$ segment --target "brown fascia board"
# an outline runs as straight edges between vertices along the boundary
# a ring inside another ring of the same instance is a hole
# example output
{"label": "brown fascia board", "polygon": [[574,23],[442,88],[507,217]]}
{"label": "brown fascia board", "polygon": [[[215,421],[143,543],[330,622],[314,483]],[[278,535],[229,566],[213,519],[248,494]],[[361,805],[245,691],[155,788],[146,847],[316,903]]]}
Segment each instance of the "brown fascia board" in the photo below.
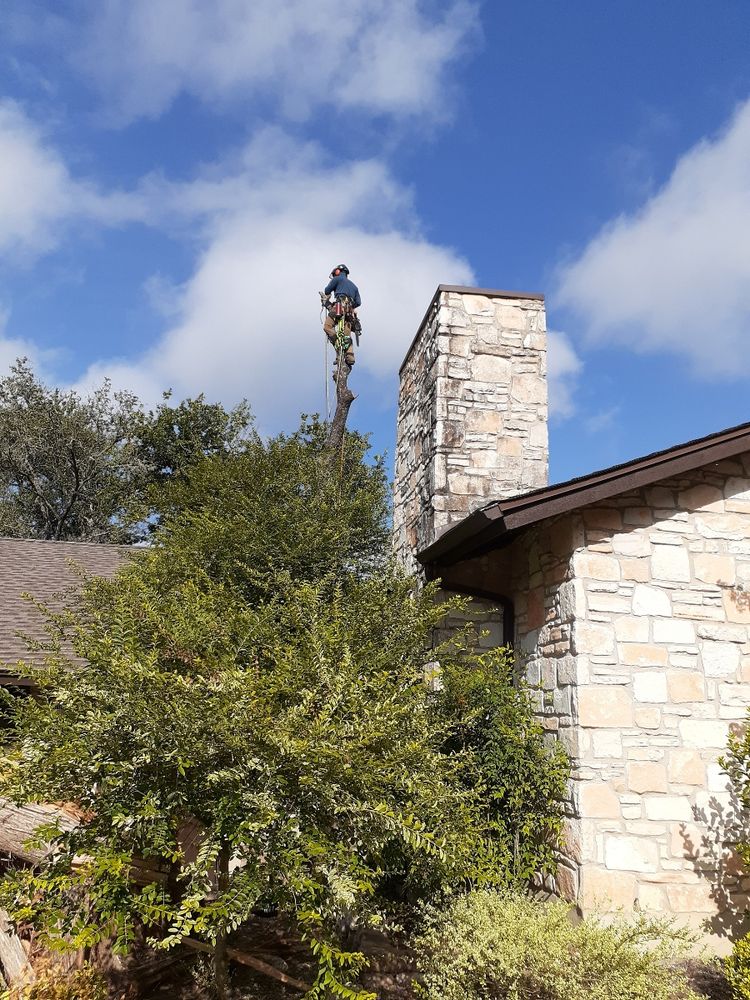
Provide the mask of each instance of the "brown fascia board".
{"label": "brown fascia board", "polygon": [[445,565],[467,557],[494,541],[499,543],[502,536],[561,513],[565,513],[742,453],[750,450],[750,422],[721,432],[575,479],[504,500],[495,501],[476,511],[448,530],[417,556],[424,565],[438,563]]}
{"label": "brown fascia board", "polygon": [[418,338],[421,331],[425,324],[441,293],[446,292],[479,295],[490,298],[529,299],[533,300],[544,301],[544,293],[498,290],[456,285],[440,284],[437,288],[429,304],[405,355],[404,360],[399,370],[399,375],[404,367]]}

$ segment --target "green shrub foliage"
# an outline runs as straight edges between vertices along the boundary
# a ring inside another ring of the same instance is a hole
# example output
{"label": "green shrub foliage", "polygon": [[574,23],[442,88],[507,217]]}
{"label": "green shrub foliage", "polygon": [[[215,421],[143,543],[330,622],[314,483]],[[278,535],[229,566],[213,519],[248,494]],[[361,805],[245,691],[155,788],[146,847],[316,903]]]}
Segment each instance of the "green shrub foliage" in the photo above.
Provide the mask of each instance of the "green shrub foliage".
{"label": "green shrub foliage", "polygon": [[15,987],[0,993],[0,1000],[106,1000],[110,996],[104,977],[89,965],[80,969],[67,972],[53,968],[43,968],[38,971],[36,981],[32,984]]}
{"label": "green shrub foliage", "polygon": [[750,1000],[750,936],[745,936],[735,943],[732,953],[725,961],[725,974],[735,1000]]}
{"label": "green shrub foliage", "polygon": [[496,650],[473,658],[470,670],[458,661],[447,661],[442,668],[441,708],[450,733],[447,752],[467,754],[466,780],[472,786],[482,789],[481,806],[489,838],[506,858],[504,870],[509,883],[524,883],[541,873],[552,873],[555,868],[555,850],[562,830],[563,818],[562,805],[569,775],[569,759],[560,742],[546,740],[544,730],[533,712],[532,692],[522,678],[514,675],[514,659],[508,650]]}
{"label": "green shrub foliage", "polygon": [[[543,744],[525,689],[514,687],[504,653],[475,655],[463,635],[432,651],[430,638],[454,604],[437,604],[433,588],[420,591],[387,561],[388,489],[381,462],[365,463],[366,441],[349,434],[333,468],[320,425],[312,420],[295,434],[264,441],[252,435],[237,454],[200,458],[163,484],[165,502],[152,547],[136,555],[115,580],[89,580],[79,608],[49,617],[50,643],[45,669],[32,670],[40,696],[13,702],[0,775],[0,793],[18,802],[73,802],[85,817],[75,830],[41,829],[37,839],[55,846],[38,867],[8,874],[0,887],[0,903],[54,946],[86,947],[111,934],[120,948],[128,948],[135,924],[145,924],[161,948],[191,936],[219,943],[258,908],[276,907],[296,922],[319,961],[313,996],[352,996],[362,956],[347,950],[345,930],[380,923],[399,906],[456,884],[504,884],[550,865],[549,841],[558,830],[563,761]],[[130,878],[134,856],[164,862],[168,877],[142,887]],[[425,663],[439,658],[444,680],[442,694],[425,683]],[[201,827],[197,855],[184,853],[185,823]],[[71,671],[70,649],[89,665]]]}
{"label": "green shrub foliage", "polygon": [[689,987],[684,974],[671,964],[687,954],[693,941],[688,932],[675,930],[668,923],[640,917],[630,922],[618,921],[606,927],[592,918],[574,925],[567,905],[561,902],[541,903],[522,896],[482,889],[458,898],[444,909],[429,912],[426,928],[415,944],[421,976],[420,995],[429,1000],[624,1000],[700,1000]]}

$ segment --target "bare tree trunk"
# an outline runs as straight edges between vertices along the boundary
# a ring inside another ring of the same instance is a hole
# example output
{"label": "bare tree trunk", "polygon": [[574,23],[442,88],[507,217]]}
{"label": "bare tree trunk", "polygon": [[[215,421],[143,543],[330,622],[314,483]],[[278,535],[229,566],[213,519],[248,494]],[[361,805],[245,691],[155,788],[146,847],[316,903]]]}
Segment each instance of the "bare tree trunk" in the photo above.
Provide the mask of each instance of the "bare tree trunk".
{"label": "bare tree trunk", "polygon": [[351,370],[340,355],[336,371],[336,388],[337,404],[333,419],[330,425],[326,442],[327,447],[333,451],[338,450],[342,444],[348,413],[352,403],[356,397],[348,387],[348,377]]}
{"label": "bare tree trunk", "polygon": [[[226,927],[222,927],[217,937],[213,956],[214,976],[217,1000],[229,1000],[229,958],[227,952],[227,934]],[[229,877],[229,853],[227,847],[222,847],[217,860],[218,888],[218,894],[219,898],[227,892]]]}

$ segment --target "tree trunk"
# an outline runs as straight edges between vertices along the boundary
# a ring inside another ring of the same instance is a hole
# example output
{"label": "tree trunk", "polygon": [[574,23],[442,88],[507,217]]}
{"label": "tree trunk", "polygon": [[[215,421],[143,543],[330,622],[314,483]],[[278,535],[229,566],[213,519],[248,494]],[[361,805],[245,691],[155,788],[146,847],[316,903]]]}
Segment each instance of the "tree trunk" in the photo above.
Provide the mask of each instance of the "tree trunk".
{"label": "tree trunk", "polygon": [[[229,958],[227,952],[227,931],[224,925],[217,935],[213,958],[215,985],[217,1000],[229,1000]],[[227,848],[223,847],[219,853],[217,861],[218,889],[218,897],[220,898],[227,893],[229,878],[229,853]]]}
{"label": "tree trunk", "polygon": [[355,396],[348,386],[348,378],[350,369],[341,356],[336,369],[336,388],[337,404],[333,419],[330,425],[326,442],[327,447],[332,451],[338,450],[342,445],[348,413]]}

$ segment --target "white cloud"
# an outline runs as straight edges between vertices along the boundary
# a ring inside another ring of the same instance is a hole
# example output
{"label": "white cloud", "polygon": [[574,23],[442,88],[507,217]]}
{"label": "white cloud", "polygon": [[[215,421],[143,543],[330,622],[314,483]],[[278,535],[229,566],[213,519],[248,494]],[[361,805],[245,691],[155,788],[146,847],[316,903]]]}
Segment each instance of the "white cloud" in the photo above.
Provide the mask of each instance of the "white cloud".
{"label": "white cloud", "polygon": [[548,379],[550,416],[564,419],[573,415],[575,408],[573,397],[577,380],[583,365],[567,335],[561,332],[550,330],[548,334]]}
{"label": "white cloud", "polygon": [[86,219],[100,223],[111,224],[142,216],[144,205],[139,197],[126,194],[101,194],[94,185],[74,179],[58,151],[47,141],[40,128],[32,122],[16,102],[0,99],[0,255],[32,257],[53,249],[59,241],[63,224],[74,219]]}
{"label": "white cloud", "polygon": [[583,335],[593,343],[620,343],[640,352],[669,351],[686,358],[698,373],[716,377],[750,373],[750,362],[746,347],[750,333],[750,100],[740,107],[721,135],[700,142],[680,158],[666,184],[633,215],[619,217],[601,231],[577,259],[563,268],[557,302],[574,310],[581,322]]}
{"label": "white cloud", "polygon": [[352,383],[356,392],[363,371],[378,377],[394,375],[438,282],[472,283],[472,269],[450,249],[432,244],[420,235],[409,195],[380,161],[333,162],[314,144],[298,144],[273,129],[258,136],[243,153],[231,174],[209,174],[191,184],[176,185],[154,178],[140,192],[166,220],[178,220],[181,214],[199,217],[204,242],[193,274],[185,285],[167,292],[160,281],[157,293],[177,318],[152,350],[138,360],[102,359],[87,372],[81,383],[86,387],[107,375],[152,401],[164,387],[172,386],[179,395],[201,391],[229,400],[247,395],[265,426],[274,426],[303,410],[321,410],[324,393],[324,336],[320,327],[318,294],[335,262],[345,260],[362,291],[364,336]]}
{"label": "white cloud", "polygon": [[77,68],[82,67],[95,79],[124,119],[161,115],[182,92],[210,102],[268,96],[287,117],[302,119],[318,106],[383,114],[443,116],[445,103],[445,75],[479,25],[477,0],[446,0],[429,4],[416,0],[359,0],[345,5],[335,0],[184,0],[88,0],[90,16],[73,59]]}

